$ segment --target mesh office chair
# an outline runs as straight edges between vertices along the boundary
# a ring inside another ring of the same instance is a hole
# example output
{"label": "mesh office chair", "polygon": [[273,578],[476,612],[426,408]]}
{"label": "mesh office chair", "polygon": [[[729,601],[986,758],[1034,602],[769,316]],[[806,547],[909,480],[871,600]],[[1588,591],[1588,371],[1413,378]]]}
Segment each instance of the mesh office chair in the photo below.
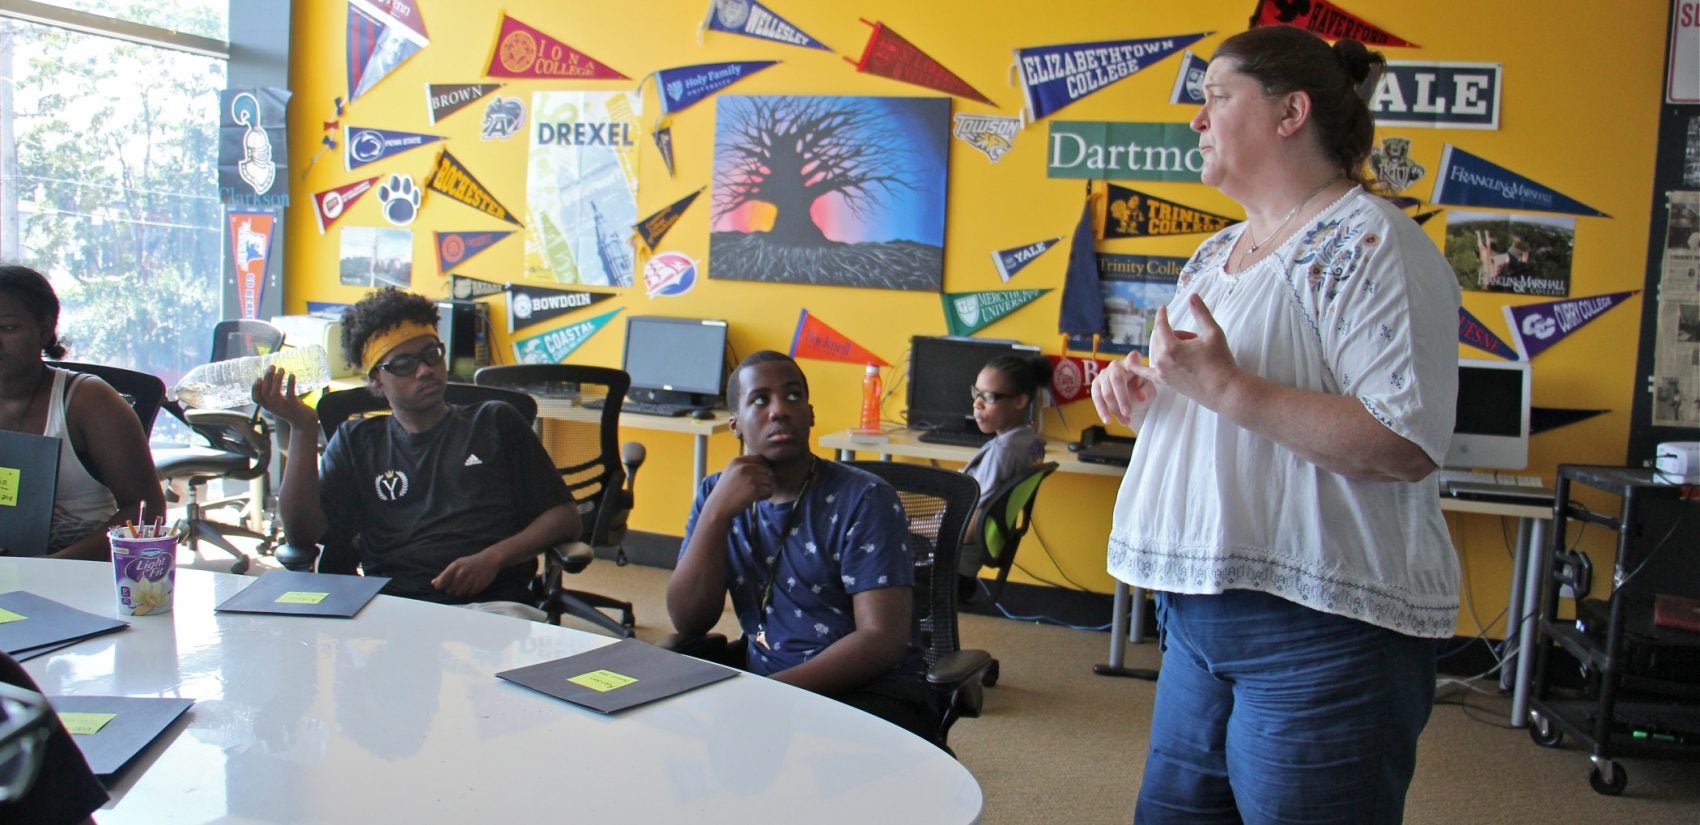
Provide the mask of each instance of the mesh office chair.
{"label": "mesh office chair", "polygon": [[[552,547],[541,556],[541,571],[532,581],[533,606],[543,611],[551,624],[558,624],[563,613],[580,614],[573,610],[571,601],[563,597],[562,576],[583,571],[595,557],[592,548],[580,541]],[[316,407],[322,433],[328,439],[347,419],[389,413],[387,401],[364,387],[327,393]],[[536,422],[537,401],[527,394],[499,388],[449,382],[444,398],[450,404],[469,405],[491,400],[503,401],[516,409],[527,422]],[[287,569],[305,571],[317,570],[326,573],[356,573],[359,559],[328,554],[322,559],[318,548],[285,545],[279,548],[277,556]],[[623,636],[631,634],[615,624],[609,629]]]}
{"label": "mesh office chair", "polygon": [[[257,540],[260,554],[269,551],[277,542],[276,530],[265,526],[269,493],[267,482],[272,452],[270,424],[265,416],[254,417],[246,410],[185,410],[173,403],[167,407],[187,425],[198,442],[183,447],[154,450],[155,467],[167,487],[168,500],[178,501],[173,481],[185,484],[185,543],[198,555],[202,540],[215,545],[235,558],[231,571],[240,574],[248,569],[251,558],[233,545],[227,536],[240,536]],[[220,321],[213,330],[212,362],[275,352],[283,345],[284,332],[267,323],[248,318]],[[220,478],[248,483],[248,490],[241,494],[208,498],[206,487]],[[209,511],[230,507],[240,507],[237,523],[213,522],[207,516]]]}
{"label": "mesh office chair", "polygon": [[882,461],[852,461],[845,464],[876,474],[896,489],[909,521],[910,541],[914,555],[916,611],[920,621],[929,684],[938,698],[942,713],[936,741],[946,745],[949,729],[959,717],[979,717],[983,703],[982,679],[995,662],[985,650],[961,650],[957,618],[957,561],[962,540],[979,495],[979,486],[971,477],[955,472],[921,465]]}
{"label": "mesh office chair", "polygon": [[[1032,514],[1040,484],[1060,466],[1053,461],[1036,465],[1005,481],[995,489],[987,504],[978,514],[967,534],[980,540],[984,550],[981,567],[995,568],[998,574],[987,592],[986,600],[993,603],[999,600],[1015,558],[1020,542],[1030,527]],[[966,604],[976,601],[977,587],[962,599]]]}
{"label": "mesh office chair", "polygon": [[52,366],[75,372],[84,373],[98,377],[120,394],[132,407],[139,419],[145,434],[151,435],[152,427],[163,404],[166,389],[161,379],[148,373],[112,366],[72,362],[49,362]]}
{"label": "mesh office chair", "polygon": [[[618,444],[618,427],[621,408],[630,384],[629,375],[622,370],[587,365],[551,364],[482,367],[475,374],[476,384],[536,393],[544,397],[539,405],[544,414],[538,431],[579,507],[585,530],[582,540],[595,547],[614,547],[617,562],[625,563],[623,541],[634,500],[635,475],[645,456],[641,445],[632,443],[622,453]],[[562,589],[559,594],[566,612],[624,636],[632,635],[635,619],[632,603],[585,591]],[[600,402],[600,409],[586,406],[588,402]],[[617,620],[602,611],[615,611]]]}

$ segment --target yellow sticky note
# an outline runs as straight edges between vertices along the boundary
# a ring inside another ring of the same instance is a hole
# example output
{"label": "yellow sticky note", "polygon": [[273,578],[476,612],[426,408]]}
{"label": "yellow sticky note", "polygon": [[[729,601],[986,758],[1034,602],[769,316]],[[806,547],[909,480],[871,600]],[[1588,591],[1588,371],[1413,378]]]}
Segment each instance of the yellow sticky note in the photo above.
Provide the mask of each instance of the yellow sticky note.
{"label": "yellow sticky note", "polygon": [[103,727],[116,718],[117,713],[73,712],[61,712],[57,715],[67,731],[73,735],[92,735],[98,733]]}
{"label": "yellow sticky note", "polygon": [[17,506],[21,473],[21,469],[8,467],[0,467],[0,506]]}
{"label": "yellow sticky note", "polygon": [[0,624],[23,620],[27,618],[26,616],[1,608],[0,609]]}
{"label": "yellow sticky note", "polygon": [[626,686],[636,682],[636,678],[627,676],[608,670],[596,670],[570,678],[571,682],[599,692],[609,692]]}
{"label": "yellow sticky note", "polygon": [[319,604],[331,594],[324,592],[288,591],[275,598],[274,603],[315,605]]}

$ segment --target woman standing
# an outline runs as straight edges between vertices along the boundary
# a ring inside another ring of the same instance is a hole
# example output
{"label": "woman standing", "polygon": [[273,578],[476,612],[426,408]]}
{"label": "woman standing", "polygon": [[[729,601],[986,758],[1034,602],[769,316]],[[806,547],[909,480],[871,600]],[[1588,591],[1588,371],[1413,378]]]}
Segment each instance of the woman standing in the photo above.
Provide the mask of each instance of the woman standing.
{"label": "woman standing", "polygon": [[97,378],[48,366],[42,357],[62,358],[65,352],[55,332],[61,306],[48,280],[34,270],[19,266],[0,266],[0,428],[62,439],[49,547],[50,556],[102,560],[111,557],[105,529],[139,517],[149,520],[165,514],[163,495],[143,430],[131,407],[115,390]]}
{"label": "woman standing", "polygon": [[1099,415],[1138,428],[1139,438],[1115,508],[1107,566],[1117,579],[1155,591],[1165,653],[1136,820],[1141,823],[1222,822],[1398,823],[1415,763],[1416,742],[1433,702],[1436,639],[1452,636],[1458,605],[1457,565],[1430,475],[1446,454],[1456,396],[1458,286],[1444,258],[1413,220],[1364,188],[1362,174],[1374,131],[1365,101],[1384,61],[1353,40],[1330,45],[1299,28],[1267,26],[1227,38],[1208,66],[1205,104],[1192,122],[1204,159],[1203,180],[1243,206],[1249,218],[1204,242],[1183,270],[1176,299],[1156,316],[1148,364],[1134,354],[1108,368],[1092,386]]}

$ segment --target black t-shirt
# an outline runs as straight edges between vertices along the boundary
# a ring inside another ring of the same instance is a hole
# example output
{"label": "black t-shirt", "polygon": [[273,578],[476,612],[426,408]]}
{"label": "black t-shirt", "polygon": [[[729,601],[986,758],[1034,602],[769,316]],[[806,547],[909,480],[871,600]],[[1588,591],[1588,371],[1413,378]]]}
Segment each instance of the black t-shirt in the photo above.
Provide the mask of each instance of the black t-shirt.
{"label": "black t-shirt", "polygon": [[547,453],[522,416],[506,403],[492,401],[473,406],[450,405],[448,416],[427,432],[409,433],[389,415],[343,423],[326,447],[320,474],[322,506],[328,520],[327,553],[338,544],[355,550],[366,574],[391,577],[384,593],[443,603],[508,600],[528,601],[528,584],[537,566],[530,560],[503,569],[488,589],[470,600],[457,599],[429,584],[448,564],[516,534],[547,509],[573,500]]}
{"label": "black t-shirt", "polygon": [[[13,825],[56,825],[82,822],[108,800],[108,794],[89,768],[80,750],[64,727],[55,718],[51,720],[52,731],[45,745],[41,767],[35,781],[21,797],[10,802],[0,802],[0,821]],[[0,681],[37,692],[38,688],[21,666],[4,653],[0,651]],[[10,768],[0,763],[0,770]]]}

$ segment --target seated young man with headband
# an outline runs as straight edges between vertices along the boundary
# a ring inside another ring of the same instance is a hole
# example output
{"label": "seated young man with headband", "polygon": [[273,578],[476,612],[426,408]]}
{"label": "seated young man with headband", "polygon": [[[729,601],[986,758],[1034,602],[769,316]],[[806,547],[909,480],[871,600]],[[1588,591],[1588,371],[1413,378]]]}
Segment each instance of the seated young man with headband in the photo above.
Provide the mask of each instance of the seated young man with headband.
{"label": "seated young man with headband", "polygon": [[[546,451],[522,416],[509,405],[493,401],[471,406],[447,405],[445,348],[436,335],[437,307],[429,298],[388,288],[367,296],[343,313],[343,347],[366,373],[371,391],[385,398],[393,415],[345,422],[330,439],[319,467],[307,460],[287,463],[279,503],[287,541],[295,545],[325,544],[325,560],[358,561],[367,574],[390,577],[385,593],[450,604],[527,601],[537,555],[556,543],[577,539],[582,532],[578,510]],[[317,450],[317,414],[294,394],[294,378],[272,368],[254,386],[255,402],[291,424],[290,454],[309,457]],[[532,610],[495,610],[535,618]]]}

